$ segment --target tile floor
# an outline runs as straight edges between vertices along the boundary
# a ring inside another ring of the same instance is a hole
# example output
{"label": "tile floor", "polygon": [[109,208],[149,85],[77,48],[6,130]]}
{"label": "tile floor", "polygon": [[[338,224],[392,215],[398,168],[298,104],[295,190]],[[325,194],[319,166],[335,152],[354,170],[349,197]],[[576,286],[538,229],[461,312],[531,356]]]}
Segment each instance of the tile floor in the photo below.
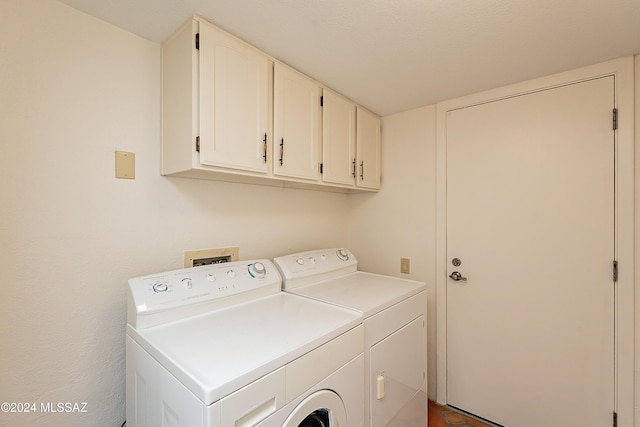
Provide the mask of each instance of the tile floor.
{"label": "tile floor", "polygon": [[487,424],[438,404],[430,400],[428,402],[428,427],[462,427],[466,426],[477,427],[493,427],[489,424]]}

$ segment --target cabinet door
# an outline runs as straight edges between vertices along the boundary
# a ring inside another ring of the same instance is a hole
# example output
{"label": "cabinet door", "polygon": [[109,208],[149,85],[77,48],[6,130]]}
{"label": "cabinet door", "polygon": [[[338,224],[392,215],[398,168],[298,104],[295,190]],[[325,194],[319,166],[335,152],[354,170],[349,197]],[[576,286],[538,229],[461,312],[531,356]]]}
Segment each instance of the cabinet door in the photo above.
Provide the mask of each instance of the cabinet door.
{"label": "cabinet door", "polygon": [[367,110],[358,107],[357,112],[357,178],[356,182],[357,186],[365,188],[380,189],[381,164],[380,155],[381,155],[380,130],[380,118]]}
{"label": "cabinet door", "polygon": [[208,24],[200,22],[199,34],[200,110],[200,162],[203,164],[263,173],[267,173],[269,160],[268,151],[270,132],[270,80],[272,63],[267,57],[243,42]]}
{"label": "cabinet door", "polygon": [[354,103],[325,88],[323,92],[323,103],[322,114],[323,120],[322,145],[323,181],[333,183],[354,186],[356,173],[356,107]]}
{"label": "cabinet door", "polygon": [[319,173],[320,109],[320,103],[321,89],[316,82],[281,64],[276,63],[274,70],[274,172],[275,175],[318,181]]}

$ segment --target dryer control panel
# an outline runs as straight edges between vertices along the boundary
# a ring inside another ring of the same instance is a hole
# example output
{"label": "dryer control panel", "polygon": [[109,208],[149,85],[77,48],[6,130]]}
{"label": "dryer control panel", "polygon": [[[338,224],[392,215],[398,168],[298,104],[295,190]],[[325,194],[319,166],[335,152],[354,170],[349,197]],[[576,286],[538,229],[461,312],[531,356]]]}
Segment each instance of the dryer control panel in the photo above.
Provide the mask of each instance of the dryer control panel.
{"label": "dryer control panel", "polygon": [[357,271],[357,260],[353,254],[348,249],[342,248],[329,248],[292,254],[275,258],[274,262],[282,274],[284,289],[291,289],[308,284],[341,276],[353,272]]}
{"label": "dryer control panel", "polygon": [[[207,303],[205,310],[209,311],[266,295],[279,292],[281,287],[281,277],[276,267],[267,259],[249,261],[241,261],[188,268],[129,279],[128,312],[128,322],[135,326],[137,317],[163,312],[176,311],[185,311],[186,307],[196,306],[188,309],[195,314],[205,307],[201,303]],[[170,318],[174,316],[164,316]]]}

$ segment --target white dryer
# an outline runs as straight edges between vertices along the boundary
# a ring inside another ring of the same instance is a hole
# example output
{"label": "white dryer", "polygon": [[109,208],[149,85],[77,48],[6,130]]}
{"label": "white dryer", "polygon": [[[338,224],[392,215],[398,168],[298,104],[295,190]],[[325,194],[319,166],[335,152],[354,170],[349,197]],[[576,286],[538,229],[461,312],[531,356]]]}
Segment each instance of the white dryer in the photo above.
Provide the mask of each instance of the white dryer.
{"label": "white dryer", "polygon": [[191,427],[284,427],[312,426],[333,427],[364,427],[363,354],[364,333],[361,313],[281,292],[281,278],[275,266],[267,259],[195,267],[129,279],[128,324],[126,330],[126,409],[128,427],[186,426]]}
{"label": "white dryer", "polygon": [[370,427],[427,426],[426,365],[426,283],[359,271],[356,258],[348,249],[335,248],[303,252],[274,258],[274,262],[283,275],[283,289],[288,292],[341,307],[356,310],[362,313],[365,332],[365,416]]}

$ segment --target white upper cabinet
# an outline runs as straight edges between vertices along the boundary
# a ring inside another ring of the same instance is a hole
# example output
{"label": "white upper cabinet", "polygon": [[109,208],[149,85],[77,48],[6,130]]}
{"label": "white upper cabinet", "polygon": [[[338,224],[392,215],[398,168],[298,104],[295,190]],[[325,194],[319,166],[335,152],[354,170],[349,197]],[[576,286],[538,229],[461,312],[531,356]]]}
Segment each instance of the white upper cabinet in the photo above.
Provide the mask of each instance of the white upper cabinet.
{"label": "white upper cabinet", "polygon": [[356,174],[356,104],[328,89],[324,89],[323,94],[322,121],[323,119],[322,146],[323,156],[322,160],[323,168],[322,178],[323,182],[338,184],[355,187]]}
{"label": "white upper cabinet", "polygon": [[357,111],[357,145],[356,149],[357,155],[357,175],[356,186],[371,189],[380,189],[381,183],[381,143],[380,118],[372,113],[358,106]]}
{"label": "white upper cabinet", "polygon": [[248,44],[198,17],[194,17],[177,30],[162,46],[162,174],[176,176],[305,188],[344,192],[375,191],[380,188],[380,121],[378,117],[362,109],[354,103]]}
{"label": "white upper cabinet", "polygon": [[276,62],[274,70],[274,175],[314,181],[319,180],[319,167],[320,127],[321,113],[320,106],[321,88],[316,82],[282,64]]}
{"label": "white upper cabinet", "polygon": [[270,82],[272,63],[266,56],[250,46],[206,23],[199,22],[199,49],[200,67],[199,71],[200,99],[200,160],[202,164],[266,173],[268,172],[268,148],[271,136],[270,119]]}

